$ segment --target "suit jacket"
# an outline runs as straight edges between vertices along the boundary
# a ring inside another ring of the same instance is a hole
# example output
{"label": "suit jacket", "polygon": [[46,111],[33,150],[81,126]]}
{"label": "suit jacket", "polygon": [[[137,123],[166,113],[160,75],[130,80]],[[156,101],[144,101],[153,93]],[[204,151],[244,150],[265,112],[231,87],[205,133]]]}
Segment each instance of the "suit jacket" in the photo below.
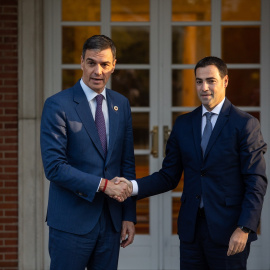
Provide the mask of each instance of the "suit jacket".
{"label": "suit jacket", "polygon": [[250,228],[253,232],[249,236],[249,242],[257,239],[256,231],[259,223],[263,201],[267,186],[266,169],[264,157],[267,147],[260,130],[260,125],[257,119],[233,106],[228,99],[226,99],[213,130],[203,159],[200,145],[201,141],[201,128],[202,110],[201,106],[190,113],[178,117],[167,144],[166,155],[161,170],[147,177],[137,180],[139,190],[138,199],[157,194],[174,189],[177,185],[184,171],[184,186],[181,201],[181,206],[178,218],[178,233],[181,240],[190,242],[194,239],[197,214],[200,203],[201,195],[203,195],[204,207],[209,230],[212,240],[218,243],[227,245],[234,230],[240,225]]}
{"label": "suit jacket", "polygon": [[122,204],[110,198],[101,192],[97,192],[101,177],[111,179],[116,176],[122,176],[128,179],[135,179],[135,173],[133,139],[131,112],[128,100],[120,94],[108,89],[106,91],[109,119],[109,142],[106,160],[95,124],[87,99],[78,80],[74,86],[58,93],[47,99],[44,105],[41,122],[41,151],[45,174],[50,183],[48,207],[47,212],[47,222],[50,227],[64,231],[77,234],[85,234],[91,231],[98,221],[105,200],[107,200],[113,223],[116,230],[120,232],[123,220],[136,222],[136,202],[130,198]]}

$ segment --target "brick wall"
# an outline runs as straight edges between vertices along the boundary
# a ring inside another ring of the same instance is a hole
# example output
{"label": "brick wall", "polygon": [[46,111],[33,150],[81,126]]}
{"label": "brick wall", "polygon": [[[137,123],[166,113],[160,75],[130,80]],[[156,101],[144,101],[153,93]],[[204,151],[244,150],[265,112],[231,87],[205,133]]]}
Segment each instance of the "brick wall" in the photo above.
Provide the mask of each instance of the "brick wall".
{"label": "brick wall", "polygon": [[0,270],[18,270],[18,0],[0,0]]}

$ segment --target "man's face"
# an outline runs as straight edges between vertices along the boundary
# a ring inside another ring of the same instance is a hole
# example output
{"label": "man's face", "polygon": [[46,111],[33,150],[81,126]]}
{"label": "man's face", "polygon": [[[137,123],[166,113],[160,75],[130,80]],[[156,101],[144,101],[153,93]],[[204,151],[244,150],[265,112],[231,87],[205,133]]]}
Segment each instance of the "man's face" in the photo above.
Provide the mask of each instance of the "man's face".
{"label": "man's face", "polygon": [[198,96],[201,102],[206,108],[208,111],[212,111],[224,98],[225,96],[225,91],[228,84],[228,75],[227,75],[222,79],[220,76],[218,68],[214,65],[209,65],[209,66],[197,68],[196,73],[196,88]]}
{"label": "man's face", "polygon": [[113,60],[113,56],[110,48],[101,51],[97,50],[86,50],[84,60],[81,56],[81,68],[83,72],[82,77],[84,83],[90,88],[97,93],[101,93],[110,77],[110,75],[114,72],[116,61],[117,60]]}

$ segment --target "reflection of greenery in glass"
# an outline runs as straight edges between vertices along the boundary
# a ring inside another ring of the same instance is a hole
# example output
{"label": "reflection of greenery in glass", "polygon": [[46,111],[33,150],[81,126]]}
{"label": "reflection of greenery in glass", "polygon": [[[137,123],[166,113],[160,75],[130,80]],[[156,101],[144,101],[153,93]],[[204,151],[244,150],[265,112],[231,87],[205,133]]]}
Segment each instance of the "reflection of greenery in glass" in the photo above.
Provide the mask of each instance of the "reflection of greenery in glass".
{"label": "reflection of greenery in glass", "polygon": [[79,0],[73,1],[75,0],[62,0],[62,20],[65,21],[100,21],[100,0],[90,0],[92,1]]}
{"label": "reflection of greenery in glass", "polygon": [[112,39],[116,45],[117,51],[117,63],[124,64],[149,64],[149,27],[145,26],[140,27],[138,26],[127,27],[113,26],[112,29]]}
{"label": "reflection of greenery in glass", "polygon": [[234,63],[248,64],[249,63],[260,63],[260,26],[222,26],[222,58],[227,64]]}
{"label": "reflection of greenery in glass", "polygon": [[66,89],[73,86],[81,77],[82,75],[82,71],[80,70],[62,70],[62,89]]}
{"label": "reflection of greenery in glass", "polygon": [[260,69],[229,69],[228,74],[229,72],[229,84],[226,90],[226,95],[233,104],[237,106],[260,106]]}
{"label": "reflection of greenery in glass", "polygon": [[137,149],[149,149],[149,113],[139,113],[135,112],[137,113],[132,113],[132,121],[134,140],[134,148]]}
{"label": "reflection of greenery in glass", "polygon": [[208,26],[172,26],[172,64],[196,64],[199,60],[208,55],[210,55],[210,44],[211,28]]}
{"label": "reflection of greenery in glass", "polygon": [[64,26],[62,29],[62,63],[65,64],[80,64],[80,59],[84,42],[90,37],[97,34],[100,34],[100,27],[96,26]]}
{"label": "reflection of greenery in glass", "polygon": [[149,106],[149,70],[137,70],[132,69],[128,70],[116,70],[112,75],[112,89],[122,94],[128,98],[131,106]]}

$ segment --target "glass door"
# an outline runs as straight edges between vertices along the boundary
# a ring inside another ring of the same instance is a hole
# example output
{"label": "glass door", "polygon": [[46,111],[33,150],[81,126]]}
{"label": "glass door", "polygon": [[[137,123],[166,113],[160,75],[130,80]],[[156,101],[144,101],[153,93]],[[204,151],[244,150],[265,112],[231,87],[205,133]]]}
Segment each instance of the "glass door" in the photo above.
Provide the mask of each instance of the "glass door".
{"label": "glass door", "polygon": [[[267,0],[240,0],[236,1],[226,0],[127,0],[76,0],[45,1],[46,28],[45,49],[46,60],[45,65],[45,97],[73,85],[81,77],[80,58],[83,42],[90,36],[96,34],[105,34],[112,38],[117,47],[117,60],[116,69],[107,87],[123,94],[129,99],[132,111],[134,136],[136,170],[137,178],[143,177],[160,169],[167,140],[174,122],[178,116],[191,111],[200,104],[195,91],[195,81],[193,69],[197,61],[206,56],[213,55],[223,58],[228,64],[230,79],[227,96],[235,105],[257,117],[263,124],[267,122],[266,112],[265,91],[261,84],[267,84],[265,66],[265,62],[262,56],[268,48],[269,40],[261,36],[261,28],[269,24],[269,17],[262,6],[269,7]],[[119,269],[156,269],[179,269],[179,240],[177,234],[177,220],[184,179],[184,175],[178,187],[173,191],[139,201],[137,205],[137,215],[136,236],[133,244],[120,251]],[[263,269],[260,253],[269,243],[261,238],[252,247],[249,264],[252,269]],[[270,221],[262,218],[263,226],[258,229],[260,234]],[[48,255],[45,264],[48,269]],[[47,232],[45,227],[45,238]]]}

